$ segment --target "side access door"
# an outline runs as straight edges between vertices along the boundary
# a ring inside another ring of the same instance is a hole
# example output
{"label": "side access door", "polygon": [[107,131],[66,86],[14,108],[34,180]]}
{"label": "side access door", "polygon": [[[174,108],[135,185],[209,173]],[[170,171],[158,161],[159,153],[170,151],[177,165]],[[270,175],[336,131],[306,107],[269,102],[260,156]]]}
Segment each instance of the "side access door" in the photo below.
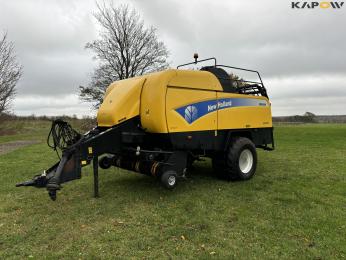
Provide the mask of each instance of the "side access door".
{"label": "side access door", "polygon": [[175,148],[188,149],[214,149],[217,126],[217,100],[216,91],[185,88],[181,87],[172,87],[168,86],[166,96],[166,110],[167,128],[171,138],[172,143]]}

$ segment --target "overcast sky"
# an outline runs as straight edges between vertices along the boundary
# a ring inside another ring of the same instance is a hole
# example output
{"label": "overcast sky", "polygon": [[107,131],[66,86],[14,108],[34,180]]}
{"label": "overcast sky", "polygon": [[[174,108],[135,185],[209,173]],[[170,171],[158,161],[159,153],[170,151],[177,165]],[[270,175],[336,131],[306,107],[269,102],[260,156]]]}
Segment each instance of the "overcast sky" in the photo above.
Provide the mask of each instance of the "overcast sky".
{"label": "overcast sky", "polygon": [[[313,10],[291,10],[291,1],[264,0],[260,1],[228,0],[188,0],[150,0],[130,1],[114,1],[114,3],[129,3],[138,10],[147,25],[154,25],[158,30],[159,37],[165,42],[170,52],[170,61],[172,66],[191,61],[194,52],[198,52],[201,58],[214,57],[218,58],[218,63],[259,70],[270,97],[274,115],[284,115],[301,114],[308,111],[318,114],[346,114],[346,6],[338,10],[317,8]],[[24,73],[18,85],[17,95],[12,107],[14,113],[22,115],[59,115],[64,114],[95,115],[89,104],[81,102],[78,97],[78,86],[87,84],[97,61],[92,59],[93,55],[90,51],[83,49],[86,43],[97,38],[97,25],[92,13],[96,11],[95,0],[0,0],[0,32],[7,31],[9,39],[15,43],[18,59],[24,67]]]}

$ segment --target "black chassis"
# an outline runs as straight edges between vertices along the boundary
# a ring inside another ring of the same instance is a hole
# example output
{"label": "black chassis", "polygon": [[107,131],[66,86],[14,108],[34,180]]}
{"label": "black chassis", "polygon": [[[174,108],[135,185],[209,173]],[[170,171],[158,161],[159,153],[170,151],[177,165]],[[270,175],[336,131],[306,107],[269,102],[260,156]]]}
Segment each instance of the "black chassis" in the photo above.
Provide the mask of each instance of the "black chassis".
{"label": "black chassis", "polygon": [[110,128],[97,127],[83,135],[78,141],[63,151],[61,160],[48,169],[43,174],[34,176],[32,180],[17,184],[17,186],[25,186],[46,187],[51,198],[55,201],[57,191],[61,189],[61,184],[70,181],[81,178],[81,168],[92,162],[94,177],[94,196],[99,197],[98,186],[98,168],[99,166],[98,157],[104,154],[111,155],[113,165],[125,169],[159,177],[164,172],[168,170],[174,170],[179,177],[184,176],[188,162],[195,159],[200,155],[210,157],[212,157],[226,151],[230,141],[236,136],[240,136],[247,137],[253,141],[257,148],[262,148],[266,150],[274,150],[273,128],[219,130],[216,136],[214,131],[201,131],[180,133],[158,134],[150,134],[140,127],[140,118],[136,117]]}
{"label": "black chassis", "polygon": [[[75,143],[62,151],[62,159],[41,174],[36,176],[31,180],[19,183],[15,186],[34,186],[40,188],[46,187],[52,200],[56,199],[57,191],[61,189],[61,184],[70,181],[81,178],[81,168],[91,163],[93,164],[94,182],[94,196],[99,197],[98,186],[98,168],[99,166],[98,157],[104,154],[109,154],[113,155],[113,162],[116,167],[116,159],[123,158],[120,167],[135,171],[134,163],[141,162],[138,172],[149,175],[154,175],[158,177],[165,171],[170,170],[174,170],[178,176],[184,176],[187,159],[187,152],[183,151],[168,151],[155,148],[152,144],[153,139],[148,137],[144,130],[140,128],[139,117],[136,117],[111,128],[104,128],[98,127],[85,134]],[[144,146],[152,148],[151,150],[140,148]]]}

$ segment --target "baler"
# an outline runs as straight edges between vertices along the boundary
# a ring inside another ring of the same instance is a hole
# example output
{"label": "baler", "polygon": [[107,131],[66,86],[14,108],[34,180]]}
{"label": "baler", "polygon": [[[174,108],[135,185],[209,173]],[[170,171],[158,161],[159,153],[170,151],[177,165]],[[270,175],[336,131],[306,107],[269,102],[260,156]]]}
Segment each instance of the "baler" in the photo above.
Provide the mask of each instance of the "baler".
{"label": "baler", "polygon": [[[202,157],[211,157],[213,171],[217,176],[227,180],[248,180],[255,174],[257,162],[256,148],[274,150],[271,105],[260,75],[257,71],[222,65],[217,65],[215,58],[198,61],[195,55],[195,61],[176,68],[113,82],[107,89],[102,103],[97,114],[97,126],[85,134],[80,134],[67,123],[61,120],[54,120],[49,136],[52,141],[50,145],[56,150],[60,149],[62,153],[61,160],[41,174],[34,176],[32,180],[17,184],[17,186],[26,186],[45,187],[51,199],[55,200],[62,183],[81,178],[81,169],[88,164],[93,164],[95,196],[98,196],[98,168],[107,169],[112,166],[156,177],[160,180],[164,187],[171,189],[175,187],[180,176],[184,177],[191,164]],[[258,77],[258,81],[249,81],[229,76],[225,69],[234,69],[255,73]],[[199,71],[180,68],[213,59],[215,65],[202,67]]]}

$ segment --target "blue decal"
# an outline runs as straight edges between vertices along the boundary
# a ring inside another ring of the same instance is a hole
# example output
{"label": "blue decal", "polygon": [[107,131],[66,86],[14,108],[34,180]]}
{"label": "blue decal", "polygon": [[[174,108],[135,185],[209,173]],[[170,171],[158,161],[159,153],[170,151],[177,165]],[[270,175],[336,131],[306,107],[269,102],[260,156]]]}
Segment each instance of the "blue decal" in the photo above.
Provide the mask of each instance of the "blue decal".
{"label": "blue decal", "polygon": [[249,98],[226,98],[222,99],[217,99],[199,102],[191,104],[186,105],[178,108],[175,111],[178,113],[190,124],[192,123],[201,117],[214,111],[233,107],[250,106],[267,106],[267,102],[264,100]]}
{"label": "blue decal", "polygon": [[196,106],[192,105],[185,107],[184,116],[185,120],[189,123],[191,123],[196,120],[197,120],[198,116],[198,110]]}

